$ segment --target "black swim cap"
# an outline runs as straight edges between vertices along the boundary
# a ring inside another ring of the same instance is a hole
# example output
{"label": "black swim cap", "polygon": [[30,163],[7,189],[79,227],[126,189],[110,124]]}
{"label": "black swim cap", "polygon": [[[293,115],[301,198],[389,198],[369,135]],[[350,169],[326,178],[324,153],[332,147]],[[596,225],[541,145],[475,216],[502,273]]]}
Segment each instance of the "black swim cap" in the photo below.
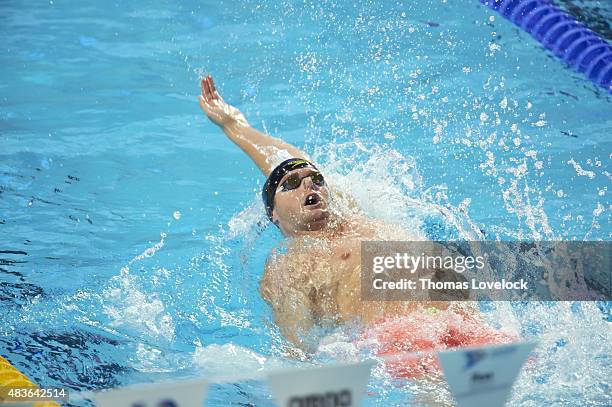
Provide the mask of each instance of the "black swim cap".
{"label": "black swim cap", "polygon": [[262,197],[268,218],[272,221],[272,215],[274,204],[274,198],[279,183],[286,174],[294,170],[306,167],[310,167],[317,169],[312,163],[304,159],[298,158],[292,158],[282,162],[273,170],[263,186]]}

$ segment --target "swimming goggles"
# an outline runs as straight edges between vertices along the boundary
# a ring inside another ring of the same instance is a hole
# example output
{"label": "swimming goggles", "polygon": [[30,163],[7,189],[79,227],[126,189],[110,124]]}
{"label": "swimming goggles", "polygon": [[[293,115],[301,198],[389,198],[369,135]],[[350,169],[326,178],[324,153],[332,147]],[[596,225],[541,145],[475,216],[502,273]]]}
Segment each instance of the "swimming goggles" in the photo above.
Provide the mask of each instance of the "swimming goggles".
{"label": "swimming goggles", "polygon": [[301,176],[297,173],[291,174],[280,186],[277,190],[282,192],[297,189],[301,184],[303,179],[307,178],[311,178],[312,183],[320,187],[322,187],[326,185],[323,175],[320,172],[316,171],[304,176]]}

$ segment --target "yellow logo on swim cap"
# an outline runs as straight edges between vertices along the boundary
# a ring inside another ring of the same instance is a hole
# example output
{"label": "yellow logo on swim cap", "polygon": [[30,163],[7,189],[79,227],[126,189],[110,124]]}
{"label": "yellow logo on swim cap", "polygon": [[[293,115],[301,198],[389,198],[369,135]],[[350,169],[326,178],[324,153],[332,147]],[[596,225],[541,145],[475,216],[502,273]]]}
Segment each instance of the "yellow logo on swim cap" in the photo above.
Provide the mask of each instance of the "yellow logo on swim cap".
{"label": "yellow logo on swim cap", "polygon": [[292,168],[298,165],[305,164],[311,164],[307,161],[303,160],[296,160],[298,161],[294,161],[289,164]]}

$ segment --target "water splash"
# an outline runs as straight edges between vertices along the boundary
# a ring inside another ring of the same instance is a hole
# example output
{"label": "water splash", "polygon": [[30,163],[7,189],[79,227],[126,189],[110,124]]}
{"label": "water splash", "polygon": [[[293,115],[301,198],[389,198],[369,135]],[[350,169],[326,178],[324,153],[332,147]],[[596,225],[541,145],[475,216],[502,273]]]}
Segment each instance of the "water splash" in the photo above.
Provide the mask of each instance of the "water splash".
{"label": "water splash", "polygon": [[111,320],[111,326],[118,328],[124,328],[129,331],[148,336],[162,338],[166,341],[173,341],[175,334],[175,329],[172,316],[167,312],[163,303],[157,294],[146,291],[140,287],[139,279],[130,273],[130,267],[135,263],[147,258],[152,257],[165,246],[166,233],[160,233],[161,240],[150,247],[146,248],[143,252],[131,259],[128,264],[121,268],[120,274],[110,279],[109,284],[102,294],[105,299],[104,310]]}

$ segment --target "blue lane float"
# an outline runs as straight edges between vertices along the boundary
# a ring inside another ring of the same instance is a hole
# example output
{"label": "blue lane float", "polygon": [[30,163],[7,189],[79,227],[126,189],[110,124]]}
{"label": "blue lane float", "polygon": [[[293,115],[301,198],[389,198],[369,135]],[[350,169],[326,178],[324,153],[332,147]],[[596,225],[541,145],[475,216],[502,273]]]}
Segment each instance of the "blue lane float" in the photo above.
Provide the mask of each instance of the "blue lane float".
{"label": "blue lane float", "polygon": [[496,11],[530,34],[554,54],[574,69],[583,74],[594,83],[605,88],[612,94],[612,46],[603,38],[576,20],[567,13],[546,0],[479,0],[485,5]]}

